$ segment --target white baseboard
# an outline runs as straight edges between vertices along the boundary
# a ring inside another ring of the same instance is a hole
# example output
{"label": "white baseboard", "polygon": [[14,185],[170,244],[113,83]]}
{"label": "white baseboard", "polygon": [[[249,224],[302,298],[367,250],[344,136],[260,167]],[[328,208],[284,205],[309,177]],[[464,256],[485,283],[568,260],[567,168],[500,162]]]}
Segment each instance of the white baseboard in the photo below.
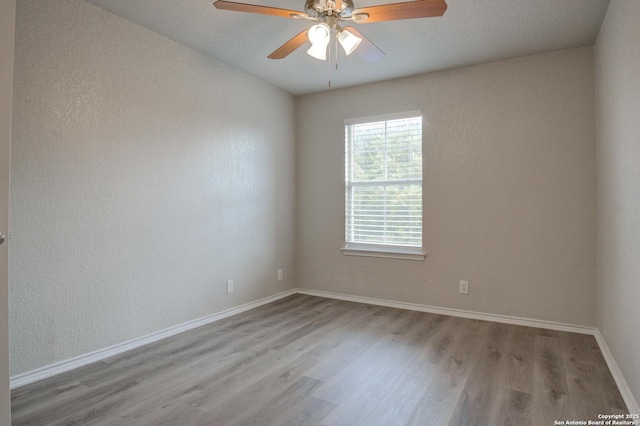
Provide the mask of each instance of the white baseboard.
{"label": "white baseboard", "polygon": [[360,296],[356,296],[338,293],[304,289],[297,289],[296,293],[368,304],[432,313],[436,314],[460,317],[494,322],[525,326],[584,334],[595,335],[597,329],[590,327],[567,324],[549,321],[487,313],[426,305],[413,303],[393,301]]}
{"label": "white baseboard", "polygon": [[608,346],[604,338],[597,328],[595,336],[601,351],[606,361],[610,371],[617,385],[630,413],[636,414],[640,414],[640,408],[631,391]]}
{"label": "white baseboard", "polygon": [[10,388],[13,389],[96,362],[107,358],[163,339],[229,317],[258,307],[295,294],[297,290],[289,290],[268,297],[187,322],[134,339],[105,348],[46,366],[10,378]]}
{"label": "white baseboard", "polygon": [[591,335],[595,337],[630,413],[640,413],[640,409],[601,333],[597,328],[526,318],[447,308],[337,293],[298,288],[290,290],[211,315],[194,320],[125,342],[53,364],[15,376],[10,379],[10,388],[14,389],[46,378],[72,370],[180,333],[235,315],[295,294],[301,294],[416,311],[532,327]]}

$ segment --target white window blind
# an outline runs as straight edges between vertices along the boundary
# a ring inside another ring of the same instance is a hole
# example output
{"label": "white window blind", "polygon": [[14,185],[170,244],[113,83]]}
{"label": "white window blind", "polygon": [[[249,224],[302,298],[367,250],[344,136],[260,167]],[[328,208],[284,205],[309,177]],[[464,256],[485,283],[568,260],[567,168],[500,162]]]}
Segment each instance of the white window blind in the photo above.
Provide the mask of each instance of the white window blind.
{"label": "white window blind", "polygon": [[369,245],[416,247],[422,247],[422,118],[419,110],[405,113],[345,121],[345,157],[346,161],[345,200],[346,221],[345,238],[347,244],[359,243]]}

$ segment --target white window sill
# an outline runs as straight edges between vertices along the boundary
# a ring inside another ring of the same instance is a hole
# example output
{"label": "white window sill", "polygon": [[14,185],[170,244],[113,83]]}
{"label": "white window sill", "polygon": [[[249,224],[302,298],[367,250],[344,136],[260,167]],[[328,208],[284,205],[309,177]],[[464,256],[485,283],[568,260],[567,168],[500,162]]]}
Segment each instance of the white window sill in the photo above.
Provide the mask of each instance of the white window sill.
{"label": "white window sill", "polygon": [[427,254],[420,248],[375,245],[357,244],[346,244],[341,250],[344,255],[353,256],[362,256],[369,257],[388,258],[420,261],[425,259]]}

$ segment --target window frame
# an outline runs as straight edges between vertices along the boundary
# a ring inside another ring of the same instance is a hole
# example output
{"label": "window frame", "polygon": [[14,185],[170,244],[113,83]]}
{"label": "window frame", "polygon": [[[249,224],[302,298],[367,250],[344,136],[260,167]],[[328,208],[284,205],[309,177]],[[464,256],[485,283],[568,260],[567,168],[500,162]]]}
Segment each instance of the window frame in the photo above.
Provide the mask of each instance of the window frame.
{"label": "window frame", "polygon": [[[378,243],[352,242],[347,241],[348,237],[347,222],[349,220],[347,200],[347,192],[350,181],[346,178],[349,167],[348,161],[352,161],[352,156],[349,155],[347,151],[352,149],[352,145],[348,142],[346,134],[349,126],[361,124],[372,123],[402,119],[420,117],[422,122],[421,135],[421,151],[424,152],[424,122],[421,109],[402,112],[348,119],[344,120],[344,124],[345,128],[343,133],[344,141],[344,163],[345,169],[343,170],[344,184],[343,216],[344,220],[344,226],[343,230],[345,243],[341,250],[344,255],[357,256],[378,257],[411,260],[424,260],[427,254],[424,250],[424,197],[422,195],[421,217],[421,246],[397,245]],[[424,195],[424,174],[421,173],[420,186],[420,190]],[[421,166],[423,173],[424,169],[424,161],[422,161]],[[391,180],[384,180],[380,183],[390,182],[394,182]]]}

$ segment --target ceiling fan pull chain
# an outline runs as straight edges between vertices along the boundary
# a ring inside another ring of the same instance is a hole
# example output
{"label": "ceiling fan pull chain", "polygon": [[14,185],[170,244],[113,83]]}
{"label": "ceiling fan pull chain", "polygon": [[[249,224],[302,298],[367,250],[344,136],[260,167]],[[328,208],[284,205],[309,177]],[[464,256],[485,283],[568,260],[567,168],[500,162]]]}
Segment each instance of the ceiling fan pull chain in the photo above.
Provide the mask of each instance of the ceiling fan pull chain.
{"label": "ceiling fan pull chain", "polygon": [[329,66],[328,71],[328,88],[331,88],[331,43],[329,43],[328,46],[328,50],[329,58],[328,62]]}
{"label": "ceiling fan pull chain", "polygon": [[338,49],[338,32],[336,31],[334,40],[335,54],[335,69],[338,70],[338,58],[339,54]]}
{"label": "ceiling fan pull chain", "polygon": [[329,46],[329,60],[326,62],[329,62],[329,72],[327,75],[327,76],[329,80],[329,89],[331,89],[331,46]]}

